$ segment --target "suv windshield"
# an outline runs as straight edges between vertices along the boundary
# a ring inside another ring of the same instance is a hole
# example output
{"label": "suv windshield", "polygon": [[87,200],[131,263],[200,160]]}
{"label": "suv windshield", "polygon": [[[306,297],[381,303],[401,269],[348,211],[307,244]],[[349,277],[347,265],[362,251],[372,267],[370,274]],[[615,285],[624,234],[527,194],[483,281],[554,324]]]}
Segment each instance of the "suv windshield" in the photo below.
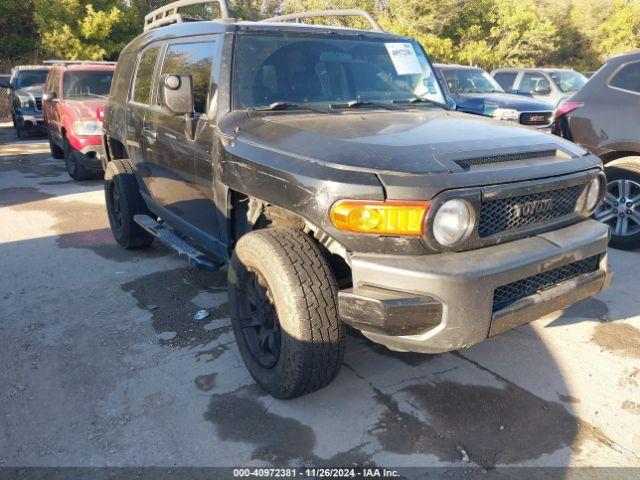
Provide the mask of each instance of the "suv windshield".
{"label": "suv windshield", "polygon": [[587,78],[583,75],[574,71],[554,71],[550,72],[550,76],[555,83],[562,92],[571,92],[579,90],[587,81]]}
{"label": "suv windshield", "polygon": [[325,106],[356,101],[373,106],[382,102],[390,104],[400,101],[413,99],[413,104],[422,99],[445,104],[445,100],[429,62],[418,44],[407,41],[366,38],[362,36],[293,34],[289,33],[271,34],[238,34],[235,56],[234,83],[234,107],[238,109],[264,107],[280,101],[294,104],[313,103]]}
{"label": "suv windshield", "polygon": [[465,93],[504,93],[504,91],[496,81],[486,71],[479,69],[441,69],[442,73],[446,81],[449,91],[454,94]]}
{"label": "suv windshield", "polygon": [[15,82],[15,88],[18,89],[32,86],[36,85],[40,85],[45,83],[49,70],[47,69],[41,69],[37,70],[19,70]]}
{"label": "suv windshield", "polygon": [[65,72],[63,82],[63,94],[64,98],[75,99],[93,97],[108,97],[110,88],[111,81],[113,76],[113,71],[108,70],[102,71],[79,71]]}

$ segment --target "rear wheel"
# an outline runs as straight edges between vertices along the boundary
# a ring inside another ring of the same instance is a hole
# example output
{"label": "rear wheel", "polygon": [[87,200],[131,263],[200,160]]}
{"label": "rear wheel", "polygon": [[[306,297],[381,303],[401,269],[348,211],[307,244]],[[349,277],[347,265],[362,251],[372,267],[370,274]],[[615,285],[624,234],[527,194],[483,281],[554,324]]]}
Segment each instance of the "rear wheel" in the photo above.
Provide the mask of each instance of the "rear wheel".
{"label": "rear wheel", "polygon": [[56,144],[55,143],[49,132],[48,134],[48,140],[50,148],[51,154],[55,159],[60,159],[64,158],[64,153],[63,149]]}
{"label": "rear wheel", "polygon": [[344,350],[345,329],[337,314],[337,286],[333,273],[315,243],[303,232],[287,229],[266,229],[245,234],[237,244],[228,269],[229,296],[234,333],[244,362],[256,382],[267,392],[277,398],[287,399],[302,396],[324,387],[334,379],[341,367]]}
{"label": "rear wheel", "polygon": [[624,249],[634,249],[640,247],[640,157],[628,157],[613,165],[605,167],[605,171],[607,179],[607,191],[602,203],[598,207],[594,216],[598,220],[609,225],[611,232],[610,245],[615,248]]}
{"label": "rear wheel", "polygon": [[133,168],[128,160],[115,160],[108,163],[105,175],[105,198],[108,216],[113,236],[120,245],[127,249],[143,248],[149,246],[153,241],[154,237],[140,227],[134,220],[134,216],[138,214],[151,215],[140,193],[137,181],[133,172]]}

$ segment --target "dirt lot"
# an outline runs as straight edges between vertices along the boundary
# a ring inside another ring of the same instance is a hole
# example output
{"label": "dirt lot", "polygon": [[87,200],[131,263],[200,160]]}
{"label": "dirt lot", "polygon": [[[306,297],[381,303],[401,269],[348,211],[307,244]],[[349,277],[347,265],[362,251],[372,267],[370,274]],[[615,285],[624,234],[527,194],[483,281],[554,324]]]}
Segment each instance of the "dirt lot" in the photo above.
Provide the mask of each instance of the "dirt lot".
{"label": "dirt lot", "polygon": [[[640,252],[612,251],[609,258],[616,276],[610,291],[560,313],[506,333],[467,350],[434,356],[394,353],[350,333],[344,367],[336,381],[321,392],[293,401],[279,401],[267,396],[252,383],[235,346],[227,315],[224,271],[212,274],[191,269],[160,245],[143,252],[126,252],[116,245],[107,226],[101,181],[72,182],[60,161],[51,159],[45,139],[18,142],[9,124],[0,125],[0,414],[0,466],[211,466],[356,464],[439,466],[640,466]],[[202,321],[193,320],[194,312],[205,307],[212,314]]]}

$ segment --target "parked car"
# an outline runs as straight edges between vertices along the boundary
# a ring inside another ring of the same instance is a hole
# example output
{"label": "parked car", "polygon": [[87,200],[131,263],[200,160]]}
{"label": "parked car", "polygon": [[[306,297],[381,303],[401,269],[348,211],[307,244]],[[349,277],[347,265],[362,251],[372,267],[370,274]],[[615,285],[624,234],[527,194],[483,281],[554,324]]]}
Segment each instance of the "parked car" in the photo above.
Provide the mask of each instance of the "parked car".
{"label": "parked car", "polygon": [[524,95],[555,105],[570,96],[581,88],[587,81],[586,77],[580,73],[569,69],[539,68],[503,68],[492,71],[491,74],[504,90],[515,94]]}
{"label": "parked car", "polygon": [[107,62],[79,62],[57,61],[53,64],[45,85],[44,104],[44,113],[51,152],[54,158],[64,159],[68,173],[74,180],[82,180],[103,175],[101,158],[103,152],[102,145],[102,123],[98,116],[98,109],[104,107],[108,97],[115,64]]}
{"label": "parked car", "polygon": [[521,96],[505,93],[499,84],[482,68],[458,65],[434,64],[436,72],[440,74],[445,93],[455,102],[458,111],[487,116],[502,120],[510,121],[537,128],[549,129],[551,124],[555,107],[549,104]]}
{"label": "parked car", "polygon": [[576,94],[560,104],[555,115],[553,133],[575,142],[599,156],[605,164],[607,179],[607,195],[594,217],[611,226],[611,245],[617,248],[631,249],[640,247],[640,51],[612,57]]}
{"label": "parked car", "polygon": [[45,125],[42,113],[42,100],[43,86],[50,67],[39,65],[24,65],[13,67],[9,81],[0,81],[0,87],[9,89],[9,100],[13,124],[16,129],[19,138],[23,138],[37,131],[44,131]]}
{"label": "parked car", "polygon": [[220,0],[221,20],[184,23],[178,7],[192,3],[186,0],[157,9],[145,19],[145,31],[124,48],[118,60],[104,121],[106,210],[114,237],[125,249],[143,248],[157,237],[194,263],[213,270],[228,262],[229,305],[234,333],[244,362],[256,382],[277,398],[292,398],[323,388],[337,375],[345,347],[345,324],[393,350],[435,353],[467,347],[597,293],[608,285],[607,226],[590,218],[603,193],[604,179],[600,159],[568,141],[533,130],[451,110],[422,46],[411,38],[387,33],[364,11],[345,10],[342,15],[359,15],[371,22],[371,31],[297,23],[306,18],[337,13],[333,11],[285,15],[258,22],[236,22],[229,18],[227,2]]}

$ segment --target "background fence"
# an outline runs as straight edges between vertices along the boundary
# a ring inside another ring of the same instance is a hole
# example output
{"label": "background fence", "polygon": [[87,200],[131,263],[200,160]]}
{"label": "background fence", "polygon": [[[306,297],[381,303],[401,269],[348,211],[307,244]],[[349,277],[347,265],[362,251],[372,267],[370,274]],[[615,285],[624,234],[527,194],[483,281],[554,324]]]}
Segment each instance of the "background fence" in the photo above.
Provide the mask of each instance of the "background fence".
{"label": "background fence", "polygon": [[9,103],[8,98],[8,90],[6,89],[0,88],[0,121],[6,121],[10,120],[11,116]]}

